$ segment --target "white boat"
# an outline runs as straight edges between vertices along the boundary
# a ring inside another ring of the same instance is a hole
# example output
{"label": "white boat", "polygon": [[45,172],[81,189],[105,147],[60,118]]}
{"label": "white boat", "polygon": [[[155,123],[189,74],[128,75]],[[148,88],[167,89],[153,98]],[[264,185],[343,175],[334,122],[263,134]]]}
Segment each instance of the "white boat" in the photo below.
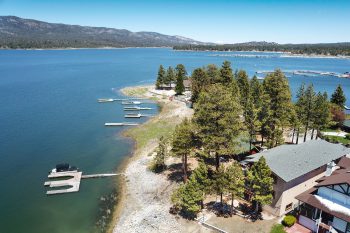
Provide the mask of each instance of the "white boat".
{"label": "white boat", "polygon": [[98,99],[98,100],[99,103],[112,102],[116,100],[110,98],[108,99]]}
{"label": "white boat", "polygon": [[139,118],[143,115],[141,114],[127,114],[123,117],[128,118]]}

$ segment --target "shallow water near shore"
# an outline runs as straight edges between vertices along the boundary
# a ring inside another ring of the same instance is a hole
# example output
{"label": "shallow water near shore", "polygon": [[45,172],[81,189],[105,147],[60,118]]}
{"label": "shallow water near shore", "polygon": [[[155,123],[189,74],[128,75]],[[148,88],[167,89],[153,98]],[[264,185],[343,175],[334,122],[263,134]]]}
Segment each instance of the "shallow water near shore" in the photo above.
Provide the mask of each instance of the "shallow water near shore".
{"label": "shallow water near shore", "polygon": [[[308,70],[327,71],[343,73],[350,70],[350,59],[253,57],[230,57],[210,56],[219,52],[194,52],[172,51],[171,49],[139,48],[138,49],[44,50],[0,50],[0,57],[0,180],[1,184],[0,205],[0,232],[66,233],[95,232],[99,230],[95,225],[100,215],[99,208],[105,197],[111,194],[117,187],[115,178],[92,179],[83,180],[78,193],[50,196],[46,196],[43,184],[47,176],[47,172],[60,162],[67,162],[78,167],[86,174],[113,172],[132,151],[133,143],[120,135],[122,128],[104,128],[104,122],[125,122],[121,105],[117,103],[97,104],[97,98],[123,98],[118,91],[122,87],[152,83],[155,79],[159,65],[169,66],[183,63],[189,71],[210,63],[220,65],[226,59],[232,62],[233,69],[246,69],[251,76],[257,71],[278,68],[289,70]],[[331,92],[341,83],[347,96],[347,105],[350,106],[350,80],[331,77],[312,77],[294,76],[289,78],[291,87],[294,94],[302,82],[314,84],[316,90]],[[156,109],[150,112],[154,114],[159,110],[153,102],[146,105]],[[142,122],[147,119],[136,120]]]}

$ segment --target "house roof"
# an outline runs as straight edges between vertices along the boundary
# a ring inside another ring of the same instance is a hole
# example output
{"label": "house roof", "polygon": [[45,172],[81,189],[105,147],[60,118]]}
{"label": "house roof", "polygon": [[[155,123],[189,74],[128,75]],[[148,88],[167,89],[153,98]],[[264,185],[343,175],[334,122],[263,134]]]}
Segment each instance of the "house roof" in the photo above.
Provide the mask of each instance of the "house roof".
{"label": "house roof", "polygon": [[348,222],[350,222],[350,216],[344,213],[339,211],[335,211],[336,208],[331,209],[322,203],[321,202],[313,193],[314,192],[317,190],[313,188],[297,196],[296,197],[297,200],[301,201],[319,209],[332,215],[336,217],[344,220]]}
{"label": "house roof", "polygon": [[311,140],[304,143],[296,145],[282,145],[259,153],[248,157],[247,162],[257,162],[261,156],[264,156],[268,165],[274,174],[275,174],[285,181],[288,182],[324,165],[331,161],[338,159],[350,153],[350,148],[345,147],[340,144],[335,144],[327,142],[323,140]]}
{"label": "house roof", "polygon": [[338,163],[336,164],[341,168],[350,168],[350,158],[346,157],[342,157]]}
{"label": "house roof", "polygon": [[346,120],[343,122],[343,126],[350,128],[350,120]]}

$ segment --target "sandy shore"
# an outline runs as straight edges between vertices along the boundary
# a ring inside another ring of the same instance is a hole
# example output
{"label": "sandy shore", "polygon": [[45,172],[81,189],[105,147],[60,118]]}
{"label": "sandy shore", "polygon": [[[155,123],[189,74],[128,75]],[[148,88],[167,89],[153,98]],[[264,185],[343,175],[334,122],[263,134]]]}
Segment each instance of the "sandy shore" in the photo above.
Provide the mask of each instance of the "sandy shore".
{"label": "sandy shore", "polygon": [[[195,222],[182,219],[170,214],[169,209],[171,205],[170,198],[172,191],[177,184],[173,181],[168,180],[166,175],[160,174],[156,174],[148,170],[148,165],[152,158],[151,156],[158,144],[158,138],[162,135],[170,136],[172,131],[176,125],[182,121],[185,117],[189,118],[193,115],[193,110],[186,107],[185,103],[174,100],[170,101],[166,95],[171,93],[165,92],[161,93],[156,91],[150,86],[124,88],[121,92],[127,95],[141,96],[156,99],[158,103],[162,106],[161,113],[140,126],[125,131],[124,135],[133,138],[136,142],[136,147],[133,156],[126,163],[124,167],[126,176],[124,182],[124,186],[116,209],[115,222],[113,233],[123,232],[208,232],[200,228],[202,227]],[[147,138],[142,137],[142,134],[147,135]],[[159,130],[152,131],[159,126]],[[169,157],[168,162],[173,159]],[[147,129],[150,131],[148,135]]]}

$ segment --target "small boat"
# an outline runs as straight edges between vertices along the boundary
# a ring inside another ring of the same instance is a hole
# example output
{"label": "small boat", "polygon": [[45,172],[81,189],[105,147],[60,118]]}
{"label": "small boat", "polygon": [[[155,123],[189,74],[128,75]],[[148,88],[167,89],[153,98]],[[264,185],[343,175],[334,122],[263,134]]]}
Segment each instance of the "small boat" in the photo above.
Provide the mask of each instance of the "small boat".
{"label": "small boat", "polygon": [[131,104],[138,105],[142,103],[139,101],[123,101],[122,104],[125,105],[133,105]]}
{"label": "small boat", "polygon": [[123,122],[121,123],[105,123],[105,126],[134,126],[139,125],[138,123],[128,122]]}
{"label": "small boat", "polygon": [[123,117],[128,118],[139,118],[143,115],[139,113],[140,114],[127,114]]}
{"label": "small boat", "polygon": [[344,105],[345,110],[350,110],[350,107]]}
{"label": "small boat", "polygon": [[101,103],[112,102],[116,100],[110,98],[108,99],[98,99],[98,102]]}
{"label": "small boat", "polygon": [[62,164],[57,164],[55,168],[50,171],[49,173],[67,172],[68,171],[78,171],[78,168],[74,166],[71,166],[67,163],[60,163]]}

